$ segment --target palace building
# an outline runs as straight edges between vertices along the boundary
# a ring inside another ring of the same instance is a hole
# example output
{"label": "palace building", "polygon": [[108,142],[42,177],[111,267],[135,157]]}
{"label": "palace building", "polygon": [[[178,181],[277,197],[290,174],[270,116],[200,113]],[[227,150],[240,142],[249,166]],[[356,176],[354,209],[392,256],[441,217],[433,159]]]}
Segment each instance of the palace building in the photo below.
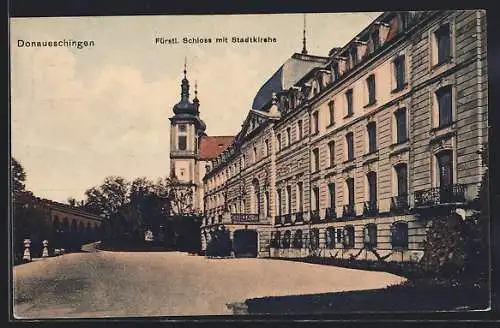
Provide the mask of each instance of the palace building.
{"label": "palace building", "polygon": [[[303,257],[308,255],[390,261],[418,261],[422,255],[426,229],[434,218],[455,212],[465,218],[472,213],[471,202],[476,199],[484,170],[479,152],[488,141],[488,117],[486,38],[486,12],[479,10],[385,12],[343,46],[336,45],[325,57],[307,54],[305,43],[302,53],[295,53],[266,81],[256,95],[240,132],[233,138],[226,139],[218,155],[205,157],[206,167],[181,166],[177,151],[173,159],[176,170],[184,169],[203,178],[203,186],[194,184],[204,198],[196,203],[204,206],[204,218],[201,228],[202,246],[204,250],[218,230],[229,231],[235,256],[250,255],[261,257]],[[184,154],[205,129],[194,106],[188,120],[193,128],[182,153],[188,159],[196,153]],[[172,136],[183,134],[174,115],[175,128]]]}

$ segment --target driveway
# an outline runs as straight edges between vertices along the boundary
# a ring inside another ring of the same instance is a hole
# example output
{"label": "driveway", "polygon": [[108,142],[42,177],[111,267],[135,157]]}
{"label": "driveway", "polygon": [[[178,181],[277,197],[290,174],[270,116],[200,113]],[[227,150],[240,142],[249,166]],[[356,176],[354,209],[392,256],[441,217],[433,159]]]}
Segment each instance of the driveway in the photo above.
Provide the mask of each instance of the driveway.
{"label": "driveway", "polygon": [[388,285],[400,283],[406,279],[392,274],[278,260],[242,258],[234,259],[209,259],[178,252],[117,252],[100,251],[68,254],[14,267],[14,313],[17,318],[63,318],[141,316],[222,315],[233,314],[226,304],[258,297],[295,295],[382,288]]}

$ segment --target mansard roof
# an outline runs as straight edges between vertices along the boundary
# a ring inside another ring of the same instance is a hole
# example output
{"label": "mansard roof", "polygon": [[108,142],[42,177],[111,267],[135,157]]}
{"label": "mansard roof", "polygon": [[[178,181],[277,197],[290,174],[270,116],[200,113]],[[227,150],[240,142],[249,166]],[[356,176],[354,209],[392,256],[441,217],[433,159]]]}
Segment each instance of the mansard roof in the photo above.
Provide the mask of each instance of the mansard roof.
{"label": "mansard roof", "polygon": [[328,59],[327,57],[308,55],[295,53],[264,83],[257,93],[253,100],[252,109],[257,110],[262,110],[269,102],[272,97],[272,94],[288,89],[292,86],[308,72],[315,67],[320,66],[326,63]]}

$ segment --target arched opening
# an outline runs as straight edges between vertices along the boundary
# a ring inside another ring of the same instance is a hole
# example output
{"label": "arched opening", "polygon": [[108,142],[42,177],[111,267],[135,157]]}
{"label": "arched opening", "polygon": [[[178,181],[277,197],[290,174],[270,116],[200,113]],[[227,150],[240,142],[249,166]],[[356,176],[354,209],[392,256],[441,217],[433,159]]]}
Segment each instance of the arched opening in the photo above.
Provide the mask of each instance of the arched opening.
{"label": "arched opening", "polygon": [[365,226],[363,230],[363,238],[364,246],[368,249],[373,249],[377,247],[377,227],[375,224],[371,223]]}
{"label": "arched opening", "polygon": [[234,230],[233,244],[233,248],[235,257],[257,257],[258,253],[258,234],[256,230]]}
{"label": "arched opening", "polygon": [[282,248],[285,249],[290,248],[291,238],[291,232],[290,230],[286,230],[284,233],[282,241]]}
{"label": "arched opening", "polygon": [[408,223],[403,221],[399,221],[392,224],[391,229],[391,244],[393,249],[408,249]]}
{"label": "arched opening", "polygon": [[60,248],[60,246],[62,239],[62,235],[61,237],[62,231],[62,224],[58,216],[54,216],[53,222],[53,229],[54,241],[48,241],[52,243],[52,245],[51,246],[55,248]]}
{"label": "arched opening", "polygon": [[300,229],[295,232],[292,244],[292,247],[296,249],[301,249],[303,246],[302,229],[301,231]]}
{"label": "arched opening", "polygon": [[85,236],[85,240],[88,242],[92,240],[93,238],[92,228],[90,222],[88,222],[86,226]]}

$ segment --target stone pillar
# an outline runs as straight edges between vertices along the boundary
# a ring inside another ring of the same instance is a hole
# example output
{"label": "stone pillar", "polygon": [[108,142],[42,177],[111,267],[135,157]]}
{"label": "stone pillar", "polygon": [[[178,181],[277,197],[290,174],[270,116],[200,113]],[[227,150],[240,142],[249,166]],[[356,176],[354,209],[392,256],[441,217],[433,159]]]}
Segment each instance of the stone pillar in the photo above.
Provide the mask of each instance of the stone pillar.
{"label": "stone pillar", "polygon": [[24,242],[24,251],[23,260],[26,261],[30,262],[31,261],[31,257],[30,250],[31,240],[29,239],[25,239]]}
{"label": "stone pillar", "polygon": [[43,248],[42,257],[48,257],[49,255],[48,246],[48,242],[47,240],[43,240],[42,245],[43,243]]}

